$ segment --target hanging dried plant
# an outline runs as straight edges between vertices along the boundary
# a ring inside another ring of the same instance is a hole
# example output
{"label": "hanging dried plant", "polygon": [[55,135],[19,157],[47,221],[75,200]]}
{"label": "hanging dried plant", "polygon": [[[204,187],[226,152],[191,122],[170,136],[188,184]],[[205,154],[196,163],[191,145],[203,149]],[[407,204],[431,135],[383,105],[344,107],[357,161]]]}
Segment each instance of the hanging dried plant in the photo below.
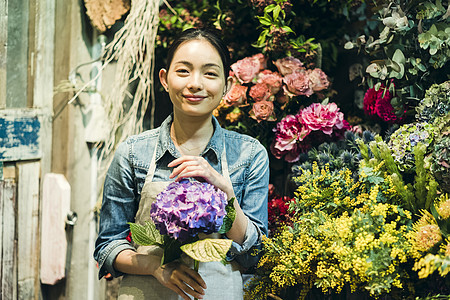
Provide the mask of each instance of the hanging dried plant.
{"label": "hanging dried plant", "polygon": [[[154,55],[155,42],[159,21],[159,0],[132,0],[131,9],[123,27],[117,32],[113,40],[106,47],[103,68],[113,61],[117,61],[115,83],[113,88],[105,100],[105,107],[108,114],[107,118],[111,123],[110,133],[104,144],[100,153],[100,177],[103,177],[103,172],[107,169],[112,158],[111,154],[117,145],[131,135],[143,131],[143,120],[148,106],[151,100],[150,124],[153,124],[155,106],[154,101],[153,89]],[[130,87],[133,87],[133,96],[130,92]]]}

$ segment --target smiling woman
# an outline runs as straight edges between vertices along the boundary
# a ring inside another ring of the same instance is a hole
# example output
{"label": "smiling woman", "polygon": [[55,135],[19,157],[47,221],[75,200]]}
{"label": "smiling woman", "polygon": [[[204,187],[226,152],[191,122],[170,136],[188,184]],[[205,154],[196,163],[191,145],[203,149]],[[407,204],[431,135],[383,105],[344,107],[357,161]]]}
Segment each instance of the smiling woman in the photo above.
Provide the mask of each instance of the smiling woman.
{"label": "smiling woman", "polygon": [[[99,232],[94,255],[100,266],[100,278],[109,272],[114,276],[124,275],[118,299],[187,299],[191,297],[210,299],[243,299],[243,283],[241,274],[257,263],[259,256],[255,255],[261,247],[262,236],[267,234],[267,205],[269,166],[267,151],[257,140],[249,136],[222,129],[212,113],[233,82],[229,75],[229,56],[228,49],[215,34],[205,30],[190,29],[183,32],[168,51],[167,66],[159,72],[160,81],[168,93],[174,108],[173,112],[160,127],[130,138],[119,146],[105,180]],[[150,207],[156,196],[172,181],[179,181],[186,178],[192,178],[209,183],[226,193],[228,199],[233,199],[236,216],[230,231],[218,237],[232,240],[232,246],[227,255],[228,265],[217,262],[200,263],[198,271],[193,270],[193,261],[186,257],[173,263],[160,265],[162,250],[155,246],[137,246],[126,239],[129,233],[128,222],[144,223],[150,219]]]}

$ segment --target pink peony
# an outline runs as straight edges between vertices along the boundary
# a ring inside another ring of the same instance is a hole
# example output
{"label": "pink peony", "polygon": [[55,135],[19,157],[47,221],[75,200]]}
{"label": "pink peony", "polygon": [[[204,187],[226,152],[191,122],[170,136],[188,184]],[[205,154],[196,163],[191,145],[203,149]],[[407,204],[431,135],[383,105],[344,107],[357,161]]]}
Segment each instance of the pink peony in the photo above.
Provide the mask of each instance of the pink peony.
{"label": "pink peony", "polygon": [[328,135],[331,135],[335,129],[341,130],[342,129],[350,129],[349,125],[344,119],[344,114],[340,112],[338,106],[334,103],[330,103],[326,105],[323,105],[319,103],[313,103],[308,107],[304,109],[299,112],[299,117],[303,125],[312,131],[317,131],[319,130]]}
{"label": "pink peony", "polygon": [[275,121],[276,119],[275,114],[273,110],[274,109],[273,102],[269,101],[259,101],[254,103],[252,108],[249,113],[252,118],[258,121],[258,123],[262,121],[262,120],[271,121]]}
{"label": "pink peony", "polygon": [[249,95],[255,102],[268,100],[268,98],[272,95],[270,90],[268,86],[266,84],[262,83],[257,83],[250,88]]}
{"label": "pink peony", "polygon": [[301,150],[299,143],[301,141],[310,133],[310,130],[304,126],[302,124],[296,116],[292,115],[288,115],[280,121],[274,129],[275,134],[275,138],[273,142],[270,147],[272,153],[275,157],[279,159],[284,156],[286,161],[291,162],[298,161]]}
{"label": "pink peony", "polygon": [[261,70],[265,68],[265,65],[261,58],[265,56],[254,55],[254,56],[245,58],[237,61],[237,62],[231,65],[231,70],[232,68],[233,73],[241,83],[250,83],[256,76]]}
{"label": "pink peony", "polygon": [[272,94],[274,94],[274,95],[280,91],[282,84],[282,77],[279,73],[270,71],[271,70],[264,70],[258,74],[258,83],[263,83],[267,85],[270,89]]}
{"label": "pink peony", "polygon": [[313,91],[311,87],[311,82],[309,78],[309,77],[305,71],[300,71],[302,72],[296,72],[286,75],[283,79],[284,83],[286,84],[287,90],[291,93],[295,95],[304,95],[310,97],[313,93]]}
{"label": "pink peony", "polygon": [[304,70],[303,65],[303,64],[299,59],[292,57],[284,57],[286,58],[276,60],[274,63],[275,65],[283,76],[302,70]]}
{"label": "pink peony", "polygon": [[311,83],[312,90],[315,92],[323,90],[328,88],[330,83],[329,82],[327,76],[321,69],[317,68],[315,68],[315,69],[307,71],[309,79],[310,79]]}
{"label": "pink peony", "polygon": [[227,105],[234,106],[239,106],[247,104],[247,98],[246,93],[248,88],[247,86],[243,86],[234,81],[231,88],[228,92],[224,97],[224,101]]}

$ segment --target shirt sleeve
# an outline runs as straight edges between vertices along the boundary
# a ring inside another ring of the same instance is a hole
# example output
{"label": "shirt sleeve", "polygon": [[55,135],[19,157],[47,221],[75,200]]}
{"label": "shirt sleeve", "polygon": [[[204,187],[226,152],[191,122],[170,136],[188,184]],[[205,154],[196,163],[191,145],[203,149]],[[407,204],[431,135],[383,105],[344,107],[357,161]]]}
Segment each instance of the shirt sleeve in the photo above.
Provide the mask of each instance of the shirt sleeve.
{"label": "shirt sleeve", "polygon": [[268,197],[269,175],[269,161],[266,149],[259,143],[255,143],[254,155],[252,157],[251,162],[247,171],[246,178],[242,193],[242,197],[240,203],[241,208],[248,219],[248,225],[242,246],[235,242],[233,242],[230,250],[227,255],[227,261],[236,260],[243,268],[247,269],[253,267],[259,260],[262,247],[262,236],[267,235],[268,229]]}
{"label": "shirt sleeve", "polygon": [[130,230],[127,222],[133,222],[138,206],[137,196],[134,187],[134,175],[132,165],[129,158],[130,156],[129,143],[124,142],[117,149],[112,162],[107,172],[104,184],[102,205],[100,213],[99,228],[99,233],[95,244],[94,257],[99,265],[99,279],[110,272],[113,276],[119,276],[123,274],[116,271],[113,266],[113,262],[118,254],[125,249],[135,249],[126,239]]}

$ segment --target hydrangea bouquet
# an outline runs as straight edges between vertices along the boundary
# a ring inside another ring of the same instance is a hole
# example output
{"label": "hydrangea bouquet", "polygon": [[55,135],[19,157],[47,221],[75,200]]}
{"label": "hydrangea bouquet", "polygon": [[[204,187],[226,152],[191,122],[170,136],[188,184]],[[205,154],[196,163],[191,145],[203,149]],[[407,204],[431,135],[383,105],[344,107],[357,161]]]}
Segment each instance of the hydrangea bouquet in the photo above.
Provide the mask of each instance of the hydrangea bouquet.
{"label": "hydrangea bouquet", "polygon": [[194,259],[194,268],[198,271],[198,262],[223,261],[233,241],[226,239],[212,239],[208,238],[200,239],[198,234],[225,233],[232,227],[235,216],[233,200],[227,201],[227,194],[206,182],[201,182],[191,179],[184,179],[179,182],[172,182],[156,197],[156,201],[151,204],[150,215],[152,221],[148,221],[143,224],[129,223],[133,240],[137,244],[146,246],[157,245],[164,249],[164,253],[161,264],[165,264],[179,258],[183,252]]}

